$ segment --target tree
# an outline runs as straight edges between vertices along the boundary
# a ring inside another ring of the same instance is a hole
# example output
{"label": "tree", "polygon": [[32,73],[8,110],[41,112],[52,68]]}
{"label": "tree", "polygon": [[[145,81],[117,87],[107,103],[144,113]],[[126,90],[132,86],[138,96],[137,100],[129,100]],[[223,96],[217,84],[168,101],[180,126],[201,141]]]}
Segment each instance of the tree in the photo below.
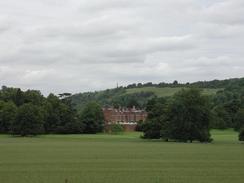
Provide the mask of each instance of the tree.
{"label": "tree", "polygon": [[61,121],[60,114],[61,113],[60,108],[61,103],[58,97],[53,94],[49,94],[49,97],[48,95],[45,105],[44,103],[44,108],[46,112],[46,115],[44,119],[44,124],[45,132],[48,133],[55,133],[59,132],[57,131],[58,125],[59,127],[61,125]]}
{"label": "tree", "polygon": [[16,120],[14,122],[11,128],[13,136],[14,135],[27,136],[32,135],[36,135],[40,134],[44,132],[43,123],[43,115],[41,111],[40,107],[37,106],[30,103],[26,104],[24,104],[20,107],[19,107]]}
{"label": "tree", "polygon": [[178,85],[178,81],[176,79],[173,83],[173,85]]}
{"label": "tree", "polygon": [[20,91],[20,89],[14,88],[10,88],[5,86],[4,85],[0,91],[0,100],[7,102],[10,101],[14,102],[15,104],[17,103],[16,98],[18,97],[15,97],[19,94],[17,94],[19,89],[19,93]]}
{"label": "tree", "polygon": [[81,121],[79,121],[75,110],[74,110],[69,106],[63,103],[61,103],[59,111],[60,113],[60,123],[57,129],[58,134],[59,133],[68,134],[78,134],[83,132],[84,125],[83,124]]}
{"label": "tree", "polygon": [[162,130],[163,130],[162,138],[168,139],[172,139],[185,142],[190,141],[197,140],[201,142],[207,142],[211,141],[210,136],[209,130],[210,122],[210,110],[207,98],[201,94],[200,90],[192,88],[186,90],[184,89],[174,95],[174,96],[168,110],[166,119],[167,123]]}
{"label": "tree", "polygon": [[21,106],[24,102],[24,98],[23,93],[25,93],[20,90],[22,89],[17,89],[16,94],[14,100],[14,101],[16,105],[17,106]]}
{"label": "tree", "polygon": [[[228,126],[232,128],[235,126],[235,117],[240,108],[241,104],[241,101],[236,99],[232,99],[232,100],[224,104],[224,106],[226,110],[231,118],[231,121],[229,125]],[[236,95],[235,97],[237,97]]]}
{"label": "tree", "polygon": [[92,103],[88,103],[83,110],[80,116],[80,121],[83,123],[84,127],[84,133],[89,133],[93,134],[98,132],[102,132],[104,128],[104,117],[102,109],[99,104],[98,104],[95,102],[90,102]]}
{"label": "tree", "polygon": [[156,120],[157,119],[149,119],[151,120],[146,120],[143,124],[143,125],[142,129],[144,134],[143,134],[142,138],[149,139],[160,139],[161,137],[161,132],[162,126],[161,122]]}
{"label": "tree", "polygon": [[148,103],[146,107],[146,111],[148,112],[148,116],[145,122],[142,123],[141,128],[144,134],[143,133],[143,138],[152,139],[157,139],[161,138],[161,131],[164,125],[166,113],[165,114],[167,107],[167,103],[166,99],[162,98],[152,98]]}
{"label": "tree", "polygon": [[40,91],[36,90],[28,90],[22,94],[24,98],[24,103],[31,103],[35,105],[42,106],[45,100],[44,96],[42,95]]}
{"label": "tree", "polygon": [[231,117],[228,112],[227,112],[223,106],[217,106],[212,110],[212,114],[211,127],[213,128],[220,129],[224,129],[229,128],[231,123],[232,123],[231,121]]}
{"label": "tree", "polygon": [[0,101],[0,133],[9,133],[11,128],[11,126],[14,122],[16,118],[17,113],[17,109],[16,105],[12,102],[4,102]]}
{"label": "tree", "polygon": [[244,129],[243,127],[240,131],[239,135],[239,139],[240,141],[244,141]]}
{"label": "tree", "polygon": [[244,108],[243,108],[239,110],[236,115],[234,121],[234,123],[235,127],[234,125],[235,130],[241,130],[239,129],[244,128]]}
{"label": "tree", "polygon": [[51,133],[72,134],[78,134],[83,132],[83,124],[79,121],[77,117],[77,113],[72,107],[72,105],[68,105],[71,103],[67,103],[67,100],[63,99],[61,100],[56,96],[54,94],[50,94],[47,98],[45,105],[46,116],[44,125],[46,133]]}

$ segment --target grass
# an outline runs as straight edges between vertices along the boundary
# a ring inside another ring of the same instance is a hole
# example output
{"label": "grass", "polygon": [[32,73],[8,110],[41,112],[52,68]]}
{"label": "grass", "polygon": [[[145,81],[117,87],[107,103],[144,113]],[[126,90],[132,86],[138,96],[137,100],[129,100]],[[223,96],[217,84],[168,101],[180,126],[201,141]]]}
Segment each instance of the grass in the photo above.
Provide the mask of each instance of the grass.
{"label": "grass", "polygon": [[127,133],[119,135],[108,135],[104,134],[92,135],[48,135],[31,138],[16,138],[4,135],[0,135],[0,183],[64,183],[66,178],[71,183],[162,183],[160,182],[172,183],[242,183],[244,179],[244,144],[237,141],[237,133],[230,130],[221,131],[213,129],[212,133],[215,140],[212,144],[188,143],[176,143],[172,142],[168,143],[155,140],[144,140],[139,138],[140,133]]}
{"label": "grass", "polygon": [[[131,94],[141,92],[152,92],[156,94],[156,95],[160,97],[164,97],[171,96],[182,89],[181,87],[172,88],[170,87],[165,87],[161,88],[157,87],[144,87],[140,88],[134,88],[128,89],[126,90],[127,94]],[[208,95],[212,95],[216,93],[216,92],[221,89],[203,89],[203,93]]]}

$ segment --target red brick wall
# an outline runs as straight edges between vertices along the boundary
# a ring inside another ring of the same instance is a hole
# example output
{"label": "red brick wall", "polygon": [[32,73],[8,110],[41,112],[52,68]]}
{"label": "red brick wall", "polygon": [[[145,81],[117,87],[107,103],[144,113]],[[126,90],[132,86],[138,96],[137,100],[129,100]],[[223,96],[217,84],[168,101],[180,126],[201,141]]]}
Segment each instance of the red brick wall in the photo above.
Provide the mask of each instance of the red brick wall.
{"label": "red brick wall", "polygon": [[126,132],[127,131],[134,131],[136,126],[136,124],[122,124],[125,123],[129,123],[133,122],[133,123],[137,122],[141,120],[143,121],[146,119],[147,115],[147,114],[145,111],[141,110],[136,110],[135,108],[129,109],[121,109],[107,108],[103,108],[104,115],[105,119],[105,123],[106,125],[120,123],[124,126]]}

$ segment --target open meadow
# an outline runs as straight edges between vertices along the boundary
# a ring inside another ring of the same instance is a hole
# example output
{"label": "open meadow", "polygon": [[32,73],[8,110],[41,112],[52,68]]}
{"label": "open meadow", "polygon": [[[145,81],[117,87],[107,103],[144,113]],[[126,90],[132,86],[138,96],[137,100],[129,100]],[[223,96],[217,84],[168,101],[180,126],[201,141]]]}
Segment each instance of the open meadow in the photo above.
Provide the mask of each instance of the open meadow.
{"label": "open meadow", "polygon": [[244,179],[244,144],[237,141],[237,134],[231,130],[220,131],[218,130],[213,130],[212,135],[214,142],[210,144],[192,143],[183,143],[167,142],[139,139],[140,133],[127,133],[120,135],[107,135],[103,134],[91,135],[47,135],[30,138],[18,138],[5,135],[0,135],[0,183],[62,183],[66,182],[71,183],[155,183],[163,182],[172,183],[243,183]]}

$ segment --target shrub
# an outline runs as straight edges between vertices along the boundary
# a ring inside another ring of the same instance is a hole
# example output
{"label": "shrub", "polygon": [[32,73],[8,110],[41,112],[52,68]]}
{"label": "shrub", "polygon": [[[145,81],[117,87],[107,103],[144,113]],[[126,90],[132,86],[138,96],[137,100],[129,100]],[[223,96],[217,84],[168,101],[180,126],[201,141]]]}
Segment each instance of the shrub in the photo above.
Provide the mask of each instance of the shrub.
{"label": "shrub", "polygon": [[137,126],[136,126],[135,130],[140,132],[143,131],[143,121],[141,120],[137,122]]}
{"label": "shrub", "polygon": [[240,141],[244,141],[244,129],[243,127],[240,131],[239,135],[239,139]]}
{"label": "shrub", "polygon": [[110,127],[110,132],[113,134],[117,134],[123,132],[124,130],[123,126],[119,124],[111,124]]}

